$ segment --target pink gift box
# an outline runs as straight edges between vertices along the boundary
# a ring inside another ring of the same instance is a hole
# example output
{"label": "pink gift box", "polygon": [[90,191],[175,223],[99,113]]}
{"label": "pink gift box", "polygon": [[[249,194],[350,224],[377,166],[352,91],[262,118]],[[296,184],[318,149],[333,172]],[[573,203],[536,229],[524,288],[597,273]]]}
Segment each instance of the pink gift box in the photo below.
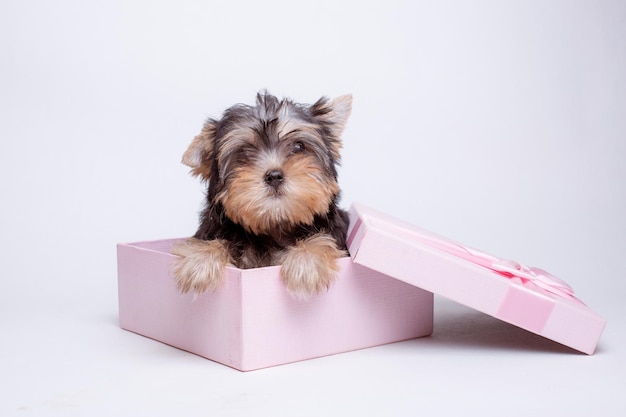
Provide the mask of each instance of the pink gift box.
{"label": "pink gift box", "polygon": [[519,263],[500,259],[444,238],[359,204],[353,204],[351,211],[351,223],[348,235],[348,247],[354,262],[407,283],[445,297],[497,318],[585,353],[593,354],[606,322],[573,294],[573,290],[563,281],[540,269],[528,267]]}
{"label": "pink gift box", "polygon": [[121,327],[240,370],[247,371],[430,335],[433,323],[433,297],[431,293],[355,264],[347,257],[338,260],[340,271],[338,278],[328,291],[303,301],[292,298],[279,279],[280,266],[243,270],[228,266],[223,286],[214,291],[197,296],[179,294],[169,269],[174,256],[169,251],[176,239],[118,245],[119,318]]}

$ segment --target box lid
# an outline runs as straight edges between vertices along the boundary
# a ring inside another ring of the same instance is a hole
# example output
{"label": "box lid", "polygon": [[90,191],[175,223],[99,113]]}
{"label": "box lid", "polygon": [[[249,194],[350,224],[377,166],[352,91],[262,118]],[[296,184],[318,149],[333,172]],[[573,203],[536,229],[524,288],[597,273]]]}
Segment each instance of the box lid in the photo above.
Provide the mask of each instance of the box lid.
{"label": "box lid", "polygon": [[540,269],[526,266],[517,262],[498,258],[437,235],[363,205],[354,203],[351,208],[351,222],[348,232],[348,248],[354,262],[457,302],[585,353],[592,354],[607,322],[582,302],[567,283]]}

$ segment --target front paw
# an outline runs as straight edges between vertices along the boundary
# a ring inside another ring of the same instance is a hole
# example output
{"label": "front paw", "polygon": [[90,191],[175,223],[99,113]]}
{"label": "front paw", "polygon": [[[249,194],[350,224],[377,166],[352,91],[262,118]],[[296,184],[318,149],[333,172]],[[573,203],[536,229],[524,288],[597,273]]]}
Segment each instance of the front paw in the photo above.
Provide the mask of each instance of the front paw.
{"label": "front paw", "polygon": [[231,260],[227,242],[222,240],[215,240],[207,241],[192,238],[176,243],[172,248],[172,253],[179,256],[173,261],[172,270],[177,287],[182,293],[186,293],[190,291],[200,294],[208,290],[214,290],[220,286],[223,280],[224,272],[224,268]]}
{"label": "front paw", "polygon": [[345,255],[345,252],[338,249],[334,240],[330,235],[320,234],[297,242],[294,246],[287,249],[281,259],[281,279],[291,294],[300,299],[306,299],[315,294],[328,289],[336,277],[338,270],[336,259]]}

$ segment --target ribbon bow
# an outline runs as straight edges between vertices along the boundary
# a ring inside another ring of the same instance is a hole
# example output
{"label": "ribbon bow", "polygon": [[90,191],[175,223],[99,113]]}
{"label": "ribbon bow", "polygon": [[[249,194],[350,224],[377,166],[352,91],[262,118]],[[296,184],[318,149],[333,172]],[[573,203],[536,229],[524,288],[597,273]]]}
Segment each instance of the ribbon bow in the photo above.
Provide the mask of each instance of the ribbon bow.
{"label": "ribbon bow", "polygon": [[487,268],[493,271],[509,278],[517,278],[523,282],[521,283],[530,282],[543,289],[560,297],[578,300],[574,295],[572,287],[562,280],[541,269],[524,265],[515,261],[501,259],[442,238],[429,235],[420,234],[419,238],[429,245],[450,254]]}

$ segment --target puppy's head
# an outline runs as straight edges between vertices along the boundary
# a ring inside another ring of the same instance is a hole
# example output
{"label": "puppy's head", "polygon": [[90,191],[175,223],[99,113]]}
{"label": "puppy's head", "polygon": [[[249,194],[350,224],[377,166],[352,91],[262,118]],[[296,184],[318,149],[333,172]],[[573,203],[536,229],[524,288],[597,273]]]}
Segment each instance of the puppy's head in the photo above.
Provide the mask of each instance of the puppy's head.
{"label": "puppy's head", "polygon": [[287,231],[299,224],[311,224],[315,216],[325,214],[339,193],[336,168],[340,160],[341,136],[350,113],[352,98],[348,95],[331,100],[322,98],[312,105],[297,104],[287,99],[280,100],[266,92],[257,94],[256,106],[236,105],[226,110],[220,120],[208,119],[200,134],[196,136],[183,156],[183,163],[191,167],[193,174],[199,176],[209,184],[209,200],[214,204],[221,204],[227,217],[253,234],[274,234],[278,231]]}

